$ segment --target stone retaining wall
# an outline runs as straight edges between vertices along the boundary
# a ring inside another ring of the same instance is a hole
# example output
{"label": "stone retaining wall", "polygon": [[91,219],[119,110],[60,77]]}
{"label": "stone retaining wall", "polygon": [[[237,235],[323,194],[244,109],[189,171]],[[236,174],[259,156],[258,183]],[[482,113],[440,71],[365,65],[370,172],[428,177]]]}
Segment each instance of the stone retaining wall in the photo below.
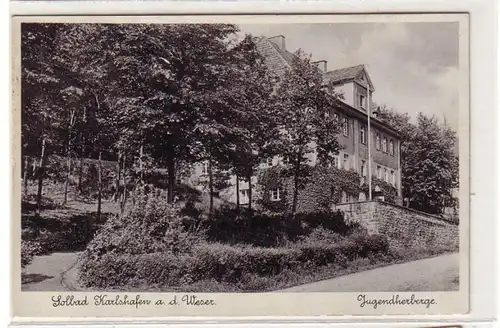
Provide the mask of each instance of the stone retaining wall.
{"label": "stone retaining wall", "polygon": [[368,201],[364,202],[343,204],[336,205],[334,209],[343,211],[347,222],[357,222],[367,229],[369,233],[375,234],[376,233],[387,236],[392,246],[410,248],[424,248],[437,247],[458,249],[459,243],[459,227],[457,224],[444,220],[439,217],[400,206],[379,201]]}

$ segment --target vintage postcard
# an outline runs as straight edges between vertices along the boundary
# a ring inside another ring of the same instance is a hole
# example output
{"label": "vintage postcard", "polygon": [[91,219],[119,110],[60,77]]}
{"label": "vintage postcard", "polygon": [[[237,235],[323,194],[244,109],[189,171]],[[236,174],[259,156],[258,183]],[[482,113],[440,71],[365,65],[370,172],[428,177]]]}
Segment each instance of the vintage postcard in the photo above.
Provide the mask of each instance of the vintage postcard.
{"label": "vintage postcard", "polygon": [[197,316],[302,316],[466,314],[469,310],[469,18],[467,14],[391,15],[118,16],[14,17],[12,28],[13,55],[14,181],[13,225],[14,251],[14,316],[20,318],[155,318]]}

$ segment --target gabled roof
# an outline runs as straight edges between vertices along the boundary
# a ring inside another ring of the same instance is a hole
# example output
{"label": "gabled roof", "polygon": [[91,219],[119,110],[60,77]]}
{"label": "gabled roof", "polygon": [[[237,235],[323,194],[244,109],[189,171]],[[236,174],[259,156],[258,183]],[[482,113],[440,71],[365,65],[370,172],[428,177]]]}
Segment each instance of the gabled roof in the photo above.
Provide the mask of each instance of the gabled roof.
{"label": "gabled roof", "polygon": [[261,37],[255,42],[257,49],[263,57],[266,65],[272,73],[282,76],[286,71],[290,67],[293,54],[287,54],[286,50],[281,50],[279,46],[267,38],[265,37]]}
{"label": "gabled roof", "polygon": [[290,52],[286,50],[281,48],[279,45],[272,41],[269,41],[276,50],[289,65],[291,65],[292,62],[295,56],[295,55]]}
{"label": "gabled roof", "polygon": [[[255,41],[257,48],[264,57],[266,64],[271,71],[276,74],[281,75],[285,72],[286,69],[291,67],[293,59],[297,56],[296,55],[283,48],[275,41],[269,39],[265,37],[257,37]],[[318,69],[323,75],[323,72],[318,68]]]}
{"label": "gabled roof", "polygon": [[[259,37],[255,39],[255,41],[258,50],[264,58],[264,61],[270,70],[281,77],[290,67],[295,55],[292,53],[281,47],[276,42],[265,37]],[[368,82],[371,91],[375,91],[373,85],[364,65],[358,65],[356,66],[330,71],[324,73],[318,68],[319,71],[323,74],[324,82],[331,82],[335,84],[339,84],[351,81],[364,81]],[[383,122],[378,120],[372,115],[371,118],[375,124],[393,134],[398,136],[397,132],[391,127]],[[343,108],[357,114],[361,118],[366,118],[366,112],[360,110],[342,102],[341,103]]]}
{"label": "gabled roof", "polygon": [[364,65],[357,65],[351,67],[343,68],[331,71],[324,74],[324,79],[328,82],[335,84],[339,84],[356,80],[362,80],[366,77],[366,82],[369,83],[370,88],[371,92],[375,90]]}

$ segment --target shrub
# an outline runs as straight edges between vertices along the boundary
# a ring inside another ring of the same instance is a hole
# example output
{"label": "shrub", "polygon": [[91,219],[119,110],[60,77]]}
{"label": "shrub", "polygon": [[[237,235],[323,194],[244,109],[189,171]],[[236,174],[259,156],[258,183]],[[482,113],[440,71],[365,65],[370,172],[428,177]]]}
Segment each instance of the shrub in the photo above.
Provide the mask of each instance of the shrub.
{"label": "shrub", "polygon": [[[137,280],[150,280],[162,272],[155,272],[160,268],[167,270],[164,274],[174,274],[167,271],[175,269],[174,264],[180,260],[176,257],[191,253],[193,248],[205,239],[201,233],[191,233],[185,226],[186,218],[181,215],[179,206],[166,203],[166,193],[155,189],[147,190],[140,188],[132,194],[132,206],[125,214],[110,218],[99,230],[81,257],[80,280],[87,285],[106,286],[119,285]],[[163,257],[159,260],[157,255],[153,256],[148,254],[159,254]],[[155,271],[145,271],[141,268],[147,268]],[[155,263],[152,258],[163,262]],[[151,278],[144,277],[152,274]],[[111,275],[115,277],[106,277]]]}
{"label": "shrub", "polygon": [[39,244],[39,243],[32,241],[28,241],[22,240],[21,243],[21,267],[23,268],[30,264],[35,256],[40,254],[41,252],[41,248]]}
{"label": "shrub", "polygon": [[296,220],[290,220],[282,215],[274,214],[268,214],[255,211],[250,211],[247,209],[239,209],[224,207],[214,212],[207,220],[202,223],[206,228],[208,236],[211,241],[228,243],[232,244],[243,243],[259,246],[272,246],[279,243],[288,237],[297,235],[301,233],[301,228]]}
{"label": "shrub", "polygon": [[346,224],[342,212],[332,212],[328,211],[313,213],[305,213],[294,215],[287,213],[283,214],[255,211],[257,210],[250,211],[247,209],[238,209],[225,207],[215,211],[207,220],[201,223],[206,229],[209,240],[219,242],[232,244],[243,243],[268,247],[279,245],[289,241],[296,241],[301,237],[307,235],[316,228],[320,227],[342,235],[348,235],[360,227],[356,224]]}
{"label": "shrub", "polygon": [[323,243],[328,244],[328,243],[332,244],[337,243],[343,240],[343,236],[339,233],[331,230],[326,229],[320,226],[311,231],[308,235],[303,236],[298,239],[304,243]]}
{"label": "shrub", "polygon": [[309,233],[314,229],[318,227],[323,227],[323,228],[337,233],[345,236],[360,228],[360,225],[357,223],[351,223],[349,224],[345,221],[343,213],[339,211],[335,212],[329,211],[323,211],[321,212],[317,212],[301,213],[296,215],[295,219],[305,224],[306,225],[304,233]]}
{"label": "shrub", "polygon": [[22,240],[36,242],[39,244],[42,254],[58,251],[80,251],[85,249],[86,245],[91,241],[99,226],[109,218],[109,214],[102,213],[99,221],[95,212],[82,214],[78,213],[62,211],[52,211],[48,214],[39,216],[28,214],[22,215]]}

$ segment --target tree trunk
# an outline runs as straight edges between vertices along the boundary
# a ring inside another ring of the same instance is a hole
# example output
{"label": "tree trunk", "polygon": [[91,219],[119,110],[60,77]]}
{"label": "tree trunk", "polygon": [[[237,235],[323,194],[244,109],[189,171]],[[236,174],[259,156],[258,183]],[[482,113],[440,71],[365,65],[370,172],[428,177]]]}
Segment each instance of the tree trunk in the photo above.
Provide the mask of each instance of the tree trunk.
{"label": "tree trunk", "polygon": [[29,195],[28,194],[28,178],[29,164],[29,160],[28,156],[25,156],[24,161],[24,166],[23,179],[24,189],[23,191],[25,196]]}
{"label": "tree trunk", "polygon": [[38,173],[38,185],[36,203],[36,215],[38,216],[40,213],[42,197],[42,193],[44,174],[44,168],[46,153],[46,142],[45,137],[42,141],[42,146],[40,159]]}
{"label": "tree trunk", "polygon": [[123,190],[121,202],[121,213],[123,213],[125,208],[126,203],[127,191],[125,168],[126,168],[126,154],[124,151],[123,157],[122,172],[122,176]]}
{"label": "tree trunk", "polygon": [[117,202],[118,200],[120,186],[121,172],[121,164],[122,154],[120,149],[118,152],[118,156],[116,168],[115,190],[115,192],[113,198],[114,202]]}
{"label": "tree trunk", "polygon": [[239,177],[240,176],[236,175],[236,208],[239,209],[240,205],[240,198],[239,191],[240,193],[239,186]]}
{"label": "tree trunk", "polygon": [[35,179],[37,172],[36,160],[34,159],[32,163],[32,171],[31,175],[33,178],[34,179]]}
{"label": "tree trunk", "polygon": [[170,152],[167,159],[168,182],[167,198],[167,202],[171,204],[174,202],[174,198],[175,176],[175,163],[171,152]]}
{"label": "tree trunk", "polygon": [[249,173],[248,177],[247,175],[248,187],[249,187],[248,192],[248,209],[251,210],[252,208],[252,183],[251,179],[252,177],[252,173]]}
{"label": "tree trunk", "polygon": [[209,191],[210,203],[209,212],[212,213],[213,211],[214,204],[213,197],[214,188],[213,187],[213,177],[212,164],[212,160],[213,159],[209,158],[208,168],[209,178]]}
{"label": "tree trunk", "polygon": [[98,169],[98,198],[97,215],[97,219],[100,220],[101,213],[101,209],[102,189],[102,175],[101,152],[99,152]]}
{"label": "tree trunk", "polygon": [[81,142],[79,158],[80,158],[79,162],[78,173],[78,185],[77,187],[80,194],[83,192],[82,187],[83,169],[85,154],[84,155],[85,146],[84,146],[86,141],[82,133],[81,132],[80,136]]}
{"label": "tree trunk", "polygon": [[67,172],[64,187],[64,197],[63,204],[64,206],[67,202],[67,199],[69,183],[71,172],[71,132],[70,130],[69,135],[67,150]]}
{"label": "tree trunk", "polygon": [[141,145],[140,148],[139,162],[140,168],[140,183],[142,184],[144,183],[143,178],[143,145]]}
{"label": "tree trunk", "polygon": [[82,185],[83,167],[83,163],[84,161],[83,154],[79,161],[78,174],[78,187],[77,185],[78,190],[80,193],[81,194],[83,190],[82,189]]}
{"label": "tree trunk", "polygon": [[69,156],[67,159],[67,172],[66,179],[64,187],[64,197],[63,204],[64,206],[67,202],[67,198],[69,185],[70,176],[71,172],[71,159]]}
{"label": "tree trunk", "polygon": [[295,214],[297,209],[298,195],[299,176],[300,172],[301,158],[302,157],[299,153],[297,160],[294,175],[294,189],[292,207],[292,213]]}

